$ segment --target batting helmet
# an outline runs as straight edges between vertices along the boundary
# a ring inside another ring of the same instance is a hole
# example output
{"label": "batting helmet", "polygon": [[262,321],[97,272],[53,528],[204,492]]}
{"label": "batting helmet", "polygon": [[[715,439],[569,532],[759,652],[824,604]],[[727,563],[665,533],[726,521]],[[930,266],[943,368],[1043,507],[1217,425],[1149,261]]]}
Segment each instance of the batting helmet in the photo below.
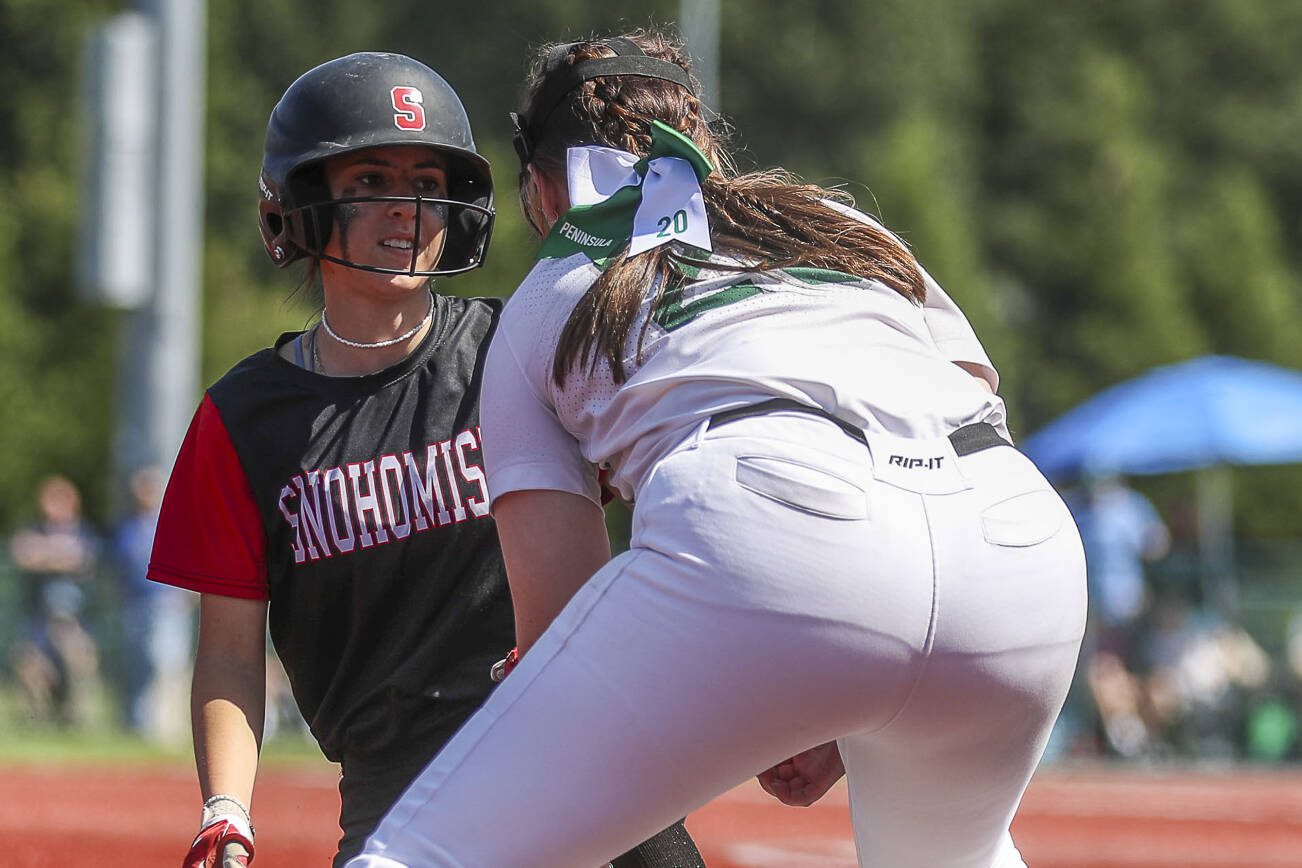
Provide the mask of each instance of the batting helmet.
{"label": "batting helmet", "polygon": [[[278,268],[307,256],[369,271],[429,276],[466,271],[483,264],[493,225],[493,188],[489,162],[476,152],[467,115],[457,94],[445,80],[426,65],[400,54],[356,53],[320,65],[297,78],[277,104],[268,122],[260,184],[259,224],[265,248]],[[438,206],[446,216],[447,232],[443,251],[432,271],[417,270],[414,255],[409,269],[386,268],[336,257],[323,253],[334,224],[333,207],[341,202],[405,201]],[[447,161],[447,199],[384,196],[333,200],[321,164],[326,158],[368,148],[394,145],[419,145],[438,151]]]}

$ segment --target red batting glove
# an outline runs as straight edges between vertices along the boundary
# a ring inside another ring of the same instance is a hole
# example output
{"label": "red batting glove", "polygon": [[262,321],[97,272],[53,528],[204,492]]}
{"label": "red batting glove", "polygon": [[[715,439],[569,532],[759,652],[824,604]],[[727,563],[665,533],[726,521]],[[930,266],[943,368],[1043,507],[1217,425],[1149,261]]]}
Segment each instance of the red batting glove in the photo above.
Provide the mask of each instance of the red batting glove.
{"label": "red batting glove", "polygon": [[490,677],[495,682],[501,682],[515,667],[519,661],[520,655],[517,647],[512,649],[504,659],[499,661],[493,665],[490,671]]}
{"label": "red batting glove", "polygon": [[[228,819],[222,818],[201,829],[183,860],[182,868],[234,868],[238,866],[247,866],[252,862],[254,847],[251,838],[239,829]],[[241,847],[245,852],[239,853]]]}

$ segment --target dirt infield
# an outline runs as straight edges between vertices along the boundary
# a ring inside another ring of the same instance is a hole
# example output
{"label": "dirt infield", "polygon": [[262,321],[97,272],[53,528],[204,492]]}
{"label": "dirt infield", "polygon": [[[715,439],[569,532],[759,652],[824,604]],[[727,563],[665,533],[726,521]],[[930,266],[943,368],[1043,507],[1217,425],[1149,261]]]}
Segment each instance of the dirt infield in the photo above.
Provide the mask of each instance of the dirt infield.
{"label": "dirt infield", "polygon": [[[1031,786],[1013,831],[1032,868],[1273,868],[1302,865],[1302,772],[1144,772],[1095,769],[1042,772]],[[0,768],[0,865],[4,868],[68,868],[75,865],[124,864],[175,868],[194,828],[199,791],[187,766],[71,768],[24,765]],[[692,815],[687,822],[712,868],[840,868],[855,864],[844,788],[838,787],[813,809],[785,809],[752,785],[739,787]],[[338,806],[335,776],[328,766],[268,768],[260,778],[255,811],[259,828],[257,866],[271,868],[328,865],[339,832],[334,822]]]}

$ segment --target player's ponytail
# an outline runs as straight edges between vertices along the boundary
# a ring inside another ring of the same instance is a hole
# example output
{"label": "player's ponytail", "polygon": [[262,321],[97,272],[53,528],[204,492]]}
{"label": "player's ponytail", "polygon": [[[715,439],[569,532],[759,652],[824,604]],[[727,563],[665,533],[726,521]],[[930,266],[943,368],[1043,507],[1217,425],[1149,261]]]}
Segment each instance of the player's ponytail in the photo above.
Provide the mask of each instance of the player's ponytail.
{"label": "player's ponytail", "polygon": [[[920,304],[925,298],[925,284],[913,255],[891,234],[875,224],[857,220],[829,205],[828,201],[849,201],[845,194],[802,183],[788,173],[776,170],[739,174],[725,148],[722,123],[706,121],[683,47],[659,32],[638,31],[623,37],[546,47],[537,54],[518,121],[517,149],[523,162],[564,184],[566,150],[577,145],[598,145],[645,157],[652,147],[653,120],[668,125],[691,140],[715,169],[700,184],[715,250],[746,264],[737,270],[759,271],[801,266],[838,271],[881,282]],[[554,361],[554,380],[561,386],[576,364],[589,368],[605,357],[618,383],[625,379],[624,359],[634,323],[649,287],[655,287],[652,312],[661,304],[665,291],[688,281],[692,269],[692,249],[674,242],[630,257],[627,245],[613,257],[573,311],[561,335]],[[579,63],[639,53],[647,72],[617,72],[587,76],[573,72]],[[522,205],[527,216],[538,213],[521,183]],[[634,347],[634,358],[640,358],[649,317]]]}

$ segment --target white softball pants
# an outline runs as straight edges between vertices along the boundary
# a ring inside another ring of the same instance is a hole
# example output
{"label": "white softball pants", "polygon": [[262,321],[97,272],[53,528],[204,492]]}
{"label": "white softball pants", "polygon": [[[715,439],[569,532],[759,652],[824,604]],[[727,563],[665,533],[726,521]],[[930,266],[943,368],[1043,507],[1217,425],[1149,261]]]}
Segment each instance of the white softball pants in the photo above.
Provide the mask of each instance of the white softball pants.
{"label": "white softball pants", "polygon": [[615,558],[586,584],[509,677],[404,794],[349,866],[416,866],[592,868],[617,855],[755,774],[804,749],[838,738],[846,769],[860,865],[989,868],[1023,865],[1007,831],[1069,686],[1085,622],[1085,569],[1079,538],[1066,508],[1029,461],[1013,448],[996,447],[957,459],[963,489],[942,495],[907,490],[907,473],[875,473],[869,450],[824,419],[776,413],[699,431],[663,460],[638,495],[631,550]]}

